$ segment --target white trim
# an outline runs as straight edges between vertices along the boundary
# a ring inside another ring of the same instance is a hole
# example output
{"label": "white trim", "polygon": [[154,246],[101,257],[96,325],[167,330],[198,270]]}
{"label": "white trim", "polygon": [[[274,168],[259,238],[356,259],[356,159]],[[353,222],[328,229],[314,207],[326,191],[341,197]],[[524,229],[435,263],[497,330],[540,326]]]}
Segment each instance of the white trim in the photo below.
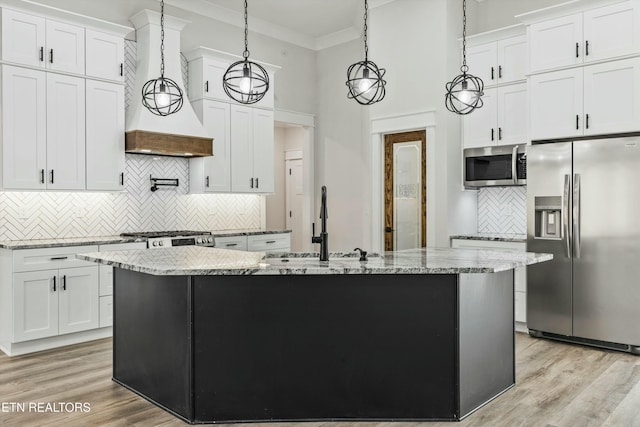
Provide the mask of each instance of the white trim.
{"label": "white trim", "polygon": [[339,31],[316,38],[315,43],[315,50],[317,51],[321,50],[342,44],[350,41],[359,39],[361,36],[361,31],[354,27],[350,27]]}
{"label": "white trim", "polygon": [[435,154],[436,140],[436,111],[431,111],[377,118],[371,120],[372,161],[371,166],[372,173],[371,238],[372,251],[380,252],[384,250],[384,166],[384,134],[406,132],[416,130],[426,130],[427,182],[427,247],[436,247],[436,212],[435,205],[436,189],[435,180],[436,158]]}
{"label": "white trim", "polygon": [[[526,26],[523,24],[516,24],[507,27],[467,36],[466,40],[467,40],[468,47],[493,42],[512,37],[526,35]],[[460,44],[462,43],[461,37],[459,40]]]}
{"label": "white trim", "polygon": [[[202,46],[196,48],[191,50],[184,54],[184,55],[188,62],[201,57],[205,57],[228,62],[229,64],[243,59],[243,57],[238,55]],[[254,58],[251,60],[261,65],[269,72],[274,73],[281,69],[280,66],[261,61]]]}
{"label": "white trim", "polygon": [[315,127],[315,115],[311,114],[296,112],[287,110],[275,109],[274,112],[274,121],[279,122],[306,127]]}
{"label": "white trim", "polygon": [[112,337],[112,327],[107,327],[95,329],[74,333],[61,335],[17,343],[4,343],[0,345],[0,349],[9,356],[17,356],[41,351],[81,343],[104,338]]}
{"label": "white trim", "polygon": [[[516,19],[526,25],[528,25],[542,21],[564,16],[585,11],[591,9],[616,3],[619,3],[628,0],[572,0],[567,2],[533,11],[521,14],[515,16]],[[636,2],[639,0],[631,0]]]}
{"label": "white trim", "polygon": [[303,151],[301,150],[286,150],[285,153],[285,161],[290,160],[296,160],[303,159]]}

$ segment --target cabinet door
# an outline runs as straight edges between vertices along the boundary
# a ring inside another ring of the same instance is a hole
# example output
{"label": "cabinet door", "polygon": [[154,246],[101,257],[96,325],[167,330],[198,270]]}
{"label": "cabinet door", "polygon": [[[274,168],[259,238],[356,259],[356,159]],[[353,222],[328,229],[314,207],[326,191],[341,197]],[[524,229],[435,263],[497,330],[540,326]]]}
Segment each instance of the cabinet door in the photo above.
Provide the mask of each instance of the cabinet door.
{"label": "cabinet door", "polygon": [[45,29],[45,19],[43,18],[3,8],[1,12],[2,16],[2,60],[36,67],[44,67]]}
{"label": "cabinet door", "polygon": [[512,85],[504,86],[497,88],[498,118],[498,145],[523,144],[528,142],[529,101],[527,95],[527,83],[523,83]]}
{"label": "cabinet door", "polygon": [[593,61],[636,53],[640,50],[640,45],[638,12],[631,1],[629,1],[595,9],[584,12],[584,27],[585,61]]}
{"label": "cabinet door", "polygon": [[58,294],[60,290],[57,276],[58,270],[46,270],[42,271],[14,273],[14,294],[13,298],[14,322],[14,342],[18,342],[54,336],[58,334]]}
{"label": "cabinet door", "polygon": [[582,27],[582,13],[581,13],[532,24],[528,30],[530,71],[535,72],[582,63],[583,58]]}
{"label": "cabinet door", "polygon": [[45,58],[47,68],[52,70],[61,71],[78,74],[85,74],[85,39],[84,28],[56,21],[46,20],[46,53]]}
{"label": "cabinet door", "polygon": [[469,73],[477,77],[481,78],[486,86],[498,83],[497,64],[498,64],[497,51],[497,43],[493,42],[484,44],[475,46],[471,46],[467,48],[467,64],[469,67]]}
{"label": "cabinet door", "polygon": [[58,277],[60,282],[59,297],[59,333],[61,334],[77,332],[97,328],[99,327],[99,299],[98,266],[88,267],[66,269],[60,269]]}
{"label": "cabinet door", "polygon": [[640,130],[640,93],[638,89],[640,82],[640,57],[626,60],[609,62],[590,66],[584,68],[584,91],[585,135],[602,134],[620,132],[628,132]]}
{"label": "cabinet door", "polygon": [[113,267],[106,265],[99,265],[99,297],[108,296],[113,295]]}
{"label": "cabinet door", "polygon": [[125,146],[125,133],[124,88],[121,84],[101,82],[86,79],[86,177],[88,190],[120,190],[124,188]]}
{"label": "cabinet door", "polygon": [[254,175],[256,179],[256,191],[262,193],[272,193],[275,191],[274,174],[274,114],[272,110],[253,109],[253,148],[254,152],[253,159],[253,163]]}
{"label": "cabinet door", "polygon": [[228,100],[229,98],[224,91],[222,83],[225,72],[230,64],[205,58],[203,61],[203,83],[204,97],[224,100]]}
{"label": "cabinet door", "polygon": [[496,145],[498,136],[497,121],[497,89],[493,88],[484,90],[483,103],[482,107],[463,117],[463,124],[464,140],[463,144],[464,148],[480,147]]}
{"label": "cabinet door", "polygon": [[85,80],[81,78],[48,73],[47,78],[47,145],[48,189],[64,190],[85,189]]}
{"label": "cabinet door", "polygon": [[498,81],[501,83],[506,83],[525,80],[527,69],[527,40],[526,35],[522,35],[498,41],[497,46]]}
{"label": "cabinet door", "polygon": [[86,75],[88,76],[123,82],[124,52],[124,39],[120,37],[87,29],[85,38],[86,42],[85,52],[86,60]]}
{"label": "cabinet door", "polygon": [[100,298],[99,305],[100,315],[100,319],[99,324],[100,328],[112,326],[113,324],[113,296],[105,296]]}
{"label": "cabinet door", "polygon": [[254,192],[255,184],[255,177],[253,171],[253,119],[252,108],[240,106],[232,105],[231,110],[231,168],[232,178],[231,180],[232,192]]}
{"label": "cabinet door", "polygon": [[530,134],[532,140],[551,139],[555,138],[579,136],[583,134],[583,122],[582,118],[583,104],[583,70],[579,68],[548,73],[532,76],[529,80],[530,116]]}
{"label": "cabinet door", "polygon": [[203,108],[203,125],[213,139],[213,156],[204,158],[204,192],[227,192],[231,191],[231,141],[230,137],[231,129],[231,119],[230,104],[213,101],[204,101]]}
{"label": "cabinet door", "polygon": [[2,98],[3,172],[3,186],[7,189],[45,189],[46,149],[47,118],[46,113],[46,72],[7,66],[2,66]]}

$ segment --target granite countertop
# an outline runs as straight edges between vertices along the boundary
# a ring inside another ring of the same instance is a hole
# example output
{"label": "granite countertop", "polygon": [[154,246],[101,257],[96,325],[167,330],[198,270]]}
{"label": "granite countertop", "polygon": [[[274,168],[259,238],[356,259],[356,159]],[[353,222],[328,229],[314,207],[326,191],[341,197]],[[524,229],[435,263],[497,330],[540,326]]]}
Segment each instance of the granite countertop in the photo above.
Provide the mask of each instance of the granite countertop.
{"label": "granite countertop", "polygon": [[454,235],[449,237],[452,239],[473,240],[495,241],[510,242],[517,242],[526,243],[527,237],[525,234],[517,234],[495,233],[476,233],[472,234]]}
{"label": "granite countertop", "polygon": [[76,258],[154,275],[295,275],[328,274],[447,274],[470,273],[493,273],[550,260],[554,257],[550,254],[538,254],[514,251],[475,250],[442,248],[433,248],[388,252],[378,257],[371,257],[367,262],[360,262],[358,258],[333,256],[328,262],[321,262],[317,258],[299,257],[285,257],[281,254],[271,254],[267,256],[262,252],[247,252],[191,246],[148,250],[117,251],[82,254],[78,254]]}
{"label": "granite countertop", "polygon": [[[67,238],[43,239],[34,239],[14,240],[0,241],[0,248],[11,249],[25,249],[44,248],[74,246],[85,245],[93,245],[123,243],[140,242],[146,242],[147,238],[125,237],[119,236],[95,236]],[[213,231],[212,234],[215,237],[259,235],[291,233],[291,230],[226,230],[224,231]]]}
{"label": "granite countertop", "polygon": [[28,249],[41,248],[62,247],[88,245],[114,244],[121,243],[144,242],[148,239],[142,238],[115,236],[96,236],[92,237],[61,238],[53,239],[34,239],[16,240],[0,241],[0,248],[11,249]]}

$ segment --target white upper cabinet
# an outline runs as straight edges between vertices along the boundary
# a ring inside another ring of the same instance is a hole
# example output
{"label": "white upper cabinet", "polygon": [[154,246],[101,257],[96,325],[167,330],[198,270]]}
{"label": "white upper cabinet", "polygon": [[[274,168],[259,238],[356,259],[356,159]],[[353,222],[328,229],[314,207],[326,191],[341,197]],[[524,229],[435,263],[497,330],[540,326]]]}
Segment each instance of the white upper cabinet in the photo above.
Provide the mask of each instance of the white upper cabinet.
{"label": "white upper cabinet", "polygon": [[124,124],[125,120],[124,101],[124,86],[120,84],[87,80],[86,85],[86,174],[88,190],[120,190],[124,189],[125,143]]}
{"label": "white upper cabinet", "polygon": [[253,164],[254,174],[256,178],[256,192],[267,193],[272,193],[275,191],[274,172],[274,114],[272,110],[254,109],[253,114]]}
{"label": "white upper cabinet", "polygon": [[7,62],[27,65],[37,67],[45,67],[45,19],[40,17],[2,8],[2,60]]}
{"label": "white upper cabinet", "polygon": [[528,27],[530,72],[535,73],[580,64],[614,58],[637,53],[640,51],[640,45],[638,12],[631,0],[623,2],[532,24]]}
{"label": "white upper cabinet", "polygon": [[46,72],[4,65],[2,69],[2,169],[3,187],[9,189],[45,189],[47,120],[46,111]]}
{"label": "white upper cabinet", "polygon": [[255,184],[255,177],[253,171],[253,108],[233,105],[231,107],[231,126],[232,130],[231,139],[232,178],[231,183],[233,192],[254,192]]}
{"label": "white upper cabinet", "polygon": [[525,80],[527,48],[526,47],[526,35],[511,37],[493,42],[467,47],[467,63],[469,67],[469,73],[482,79],[486,87],[503,83],[510,83]]}
{"label": "white upper cabinet", "polygon": [[640,130],[640,58],[631,59],[592,65],[584,68],[584,135],[590,135],[636,131]]}
{"label": "white upper cabinet", "polygon": [[526,83],[521,83],[502,86],[485,90],[483,98],[484,106],[463,117],[464,148],[469,148],[499,145],[524,144],[528,143],[528,108],[527,87]]}
{"label": "white upper cabinet", "polygon": [[88,29],[86,31],[86,74],[87,76],[122,82],[124,79],[124,39],[121,37]]}
{"label": "white upper cabinet", "polygon": [[76,190],[85,189],[85,80],[81,78],[49,73],[47,73],[47,159],[48,179],[47,188],[58,190]]}
{"label": "white upper cabinet", "polygon": [[534,75],[529,79],[531,140],[537,140],[579,136],[582,135],[583,91],[583,84],[582,80],[583,72],[581,68]]}
{"label": "white upper cabinet", "polygon": [[85,74],[85,32],[84,28],[51,20],[46,20],[46,51],[45,60],[47,68],[58,71],[62,71],[77,74]]}
{"label": "white upper cabinet", "polygon": [[223,77],[229,65],[225,62],[207,58],[201,57],[189,62],[189,78],[190,82],[189,89],[189,98],[193,101],[203,98],[208,98],[220,100],[229,100],[222,86]]}
{"label": "white upper cabinet", "polygon": [[202,157],[189,160],[190,186],[190,193],[231,192],[231,121],[230,104],[217,101],[201,100],[193,103],[194,110],[201,120],[205,128],[213,139],[213,156]]}

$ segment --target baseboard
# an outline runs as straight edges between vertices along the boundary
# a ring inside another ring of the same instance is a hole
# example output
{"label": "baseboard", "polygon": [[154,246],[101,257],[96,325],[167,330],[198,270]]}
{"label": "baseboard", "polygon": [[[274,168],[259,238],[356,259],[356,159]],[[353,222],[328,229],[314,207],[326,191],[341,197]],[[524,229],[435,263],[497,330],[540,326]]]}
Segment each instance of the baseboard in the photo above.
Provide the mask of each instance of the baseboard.
{"label": "baseboard", "polygon": [[9,356],[18,356],[65,346],[81,343],[98,339],[108,338],[112,336],[112,327],[107,327],[69,334],[62,335],[35,340],[17,343],[4,343],[0,344],[0,349]]}

